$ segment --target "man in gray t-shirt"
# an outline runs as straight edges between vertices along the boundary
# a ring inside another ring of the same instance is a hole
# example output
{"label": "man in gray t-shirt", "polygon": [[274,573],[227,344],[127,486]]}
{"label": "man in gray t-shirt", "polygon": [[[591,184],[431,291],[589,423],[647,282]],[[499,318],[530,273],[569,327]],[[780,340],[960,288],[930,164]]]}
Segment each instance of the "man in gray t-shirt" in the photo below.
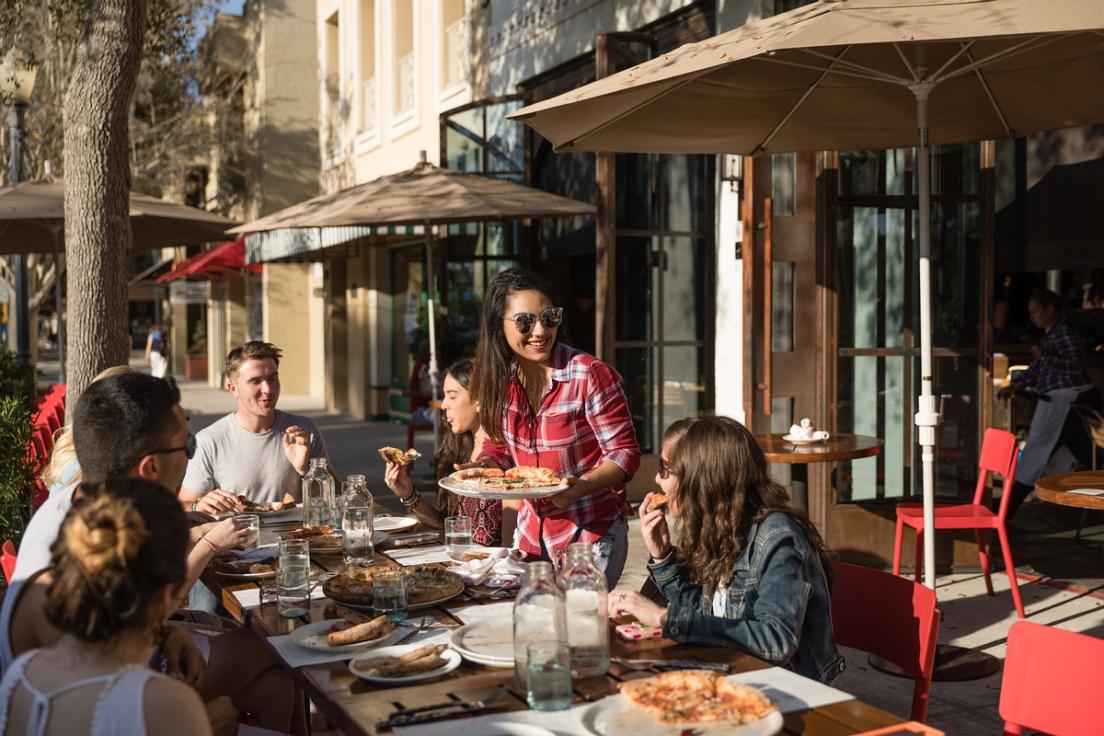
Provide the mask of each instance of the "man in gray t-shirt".
{"label": "man in gray t-shirt", "polygon": [[311,458],[328,457],[322,434],[312,420],[276,410],[280,389],[278,368],[281,351],[273,345],[260,341],[250,341],[230,352],[226,364],[227,388],[237,401],[237,409],[197,434],[197,452],[188,465],[180,496],[187,508],[213,514],[232,508],[236,496],[241,495],[259,503],[278,501],[288,492],[298,500],[301,496],[301,476],[307,472]]}

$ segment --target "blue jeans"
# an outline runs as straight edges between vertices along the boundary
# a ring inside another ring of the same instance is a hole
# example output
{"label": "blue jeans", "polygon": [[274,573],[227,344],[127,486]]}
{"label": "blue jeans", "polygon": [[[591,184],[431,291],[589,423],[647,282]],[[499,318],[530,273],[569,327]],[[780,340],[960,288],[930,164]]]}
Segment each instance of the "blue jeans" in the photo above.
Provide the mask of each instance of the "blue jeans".
{"label": "blue jeans", "polygon": [[[615,521],[604,535],[591,546],[592,557],[596,566],[606,574],[607,590],[614,589],[622,573],[626,563],[628,548],[628,520],[622,516]],[[547,561],[551,559],[542,539],[541,546],[541,559]]]}

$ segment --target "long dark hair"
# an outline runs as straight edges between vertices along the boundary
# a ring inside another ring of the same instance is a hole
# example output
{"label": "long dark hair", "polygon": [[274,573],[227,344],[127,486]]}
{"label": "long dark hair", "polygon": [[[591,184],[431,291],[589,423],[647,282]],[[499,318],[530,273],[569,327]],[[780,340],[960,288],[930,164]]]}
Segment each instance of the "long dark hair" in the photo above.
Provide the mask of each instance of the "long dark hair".
{"label": "long dark hair", "polygon": [[751,433],[736,420],[719,416],[702,416],[674,423],[665,433],[664,442],[674,441],[668,457],[671,471],[679,480],[676,500],[681,526],[677,548],[678,558],[690,570],[692,579],[712,594],[719,582],[728,578],[745,544],[750,543],[745,537],[749,523],[760,522],[773,512],[786,513],[802,528],[809,543],[818,556],[825,578],[831,583],[831,555],[820,534],[805,512],[793,504],[789,492],[770,478],[765,457]]}
{"label": "long dark hair", "polygon": [[[442,421],[440,431],[440,440],[438,450],[434,457],[434,465],[438,480],[448,475],[454,470],[453,465],[459,463],[467,463],[471,457],[474,447],[474,433],[470,431],[455,433]],[[465,358],[452,363],[445,371],[446,375],[450,375],[466,389],[469,388],[473,367],[473,359]],[[444,516],[454,516],[458,502],[458,497],[438,487],[438,507]]]}
{"label": "long dark hair", "polygon": [[[518,292],[532,290],[541,292],[556,306],[562,306],[551,283],[543,276],[523,268],[510,268],[496,275],[485,292],[481,316],[480,335],[476,349],[475,364],[469,389],[474,399],[480,402],[484,430],[492,440],[503,443],[502,420],[516,360],[505,336],[504,319],[508,296]],[[554,345],[566,340],[567,329],[566,319],[558,328]]]}
{"label": "long dark hair", "polygon": [[154,617],[164,612],[154,611],[155,593],[167,583],[176,588],[185,582],[188,533],[185,515],[175,495],[155,482],[137,478],[114,477],[102,484],[82,484],[80,496],[64,520],[57,540],[52,547],[53,579],[48,588],[45,616],[58,629],[86,642],[104,643],[126,631],[158,626]]}

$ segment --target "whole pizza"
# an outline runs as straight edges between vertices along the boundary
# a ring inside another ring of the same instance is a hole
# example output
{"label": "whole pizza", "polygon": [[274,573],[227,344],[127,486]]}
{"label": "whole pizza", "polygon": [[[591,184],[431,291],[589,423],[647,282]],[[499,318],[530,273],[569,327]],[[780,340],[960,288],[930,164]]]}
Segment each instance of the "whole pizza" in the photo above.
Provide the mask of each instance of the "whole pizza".
{"label": "whole pizza", "polygon": [[559,474],[551,469],[533,466],[519,466],[503,471],[497,468],[472,468],[456,471],[450,475],[454,480],[488,490],[520,490],[559,486],[563,481]]}
{"label": "whole pizza", "polygon": [[739,683],[730,681],[718,673],[704,670],[669,671],[649,678],[625,682],[620,685],[620,691],[632,705],[647,712],[666,725],[725,722],[744,724],[757,720],[778,709],[770,700],[758,690]]}
{"label": "whole pizza", "polygon": [[[402,568],[406,581],[408,606],[418,606],[448,598],[457,594],[463,590],[464,584],[460,577],[436,565],[420,565]],[[397,568],[385,566],[370,566],[348,569],[323,582],[323,591],[328,598],[357,605],[372,605],[372,578],[382,572],[396,573]]]}

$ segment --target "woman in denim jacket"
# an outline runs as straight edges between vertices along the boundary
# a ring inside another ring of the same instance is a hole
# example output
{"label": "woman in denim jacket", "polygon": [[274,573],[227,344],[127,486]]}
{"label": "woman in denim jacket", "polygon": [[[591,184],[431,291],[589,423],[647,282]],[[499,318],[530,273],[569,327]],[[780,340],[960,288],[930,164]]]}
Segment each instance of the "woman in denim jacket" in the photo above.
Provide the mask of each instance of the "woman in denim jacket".
{"label": "woman in denim jacket", "polygon": [[751,433],[734,419],[707,416],[675,422],[665,433],[656,481],[668,499],[667,510],[680,520],[678,542],[673,547],[664,508],[652,508],[653,493],[642,504],[642,532],[651,556],[648,573],[668,601],[665,608],[630,590],[616,590],[609,596],[611,617],[632,616],[645,625],[661,627],[665,637],[681,642],[708,645],[732,646],[821,682],[830,683],[845,667],[833,638],[829,588],[830,562],[823,540],[804,512],[793,505],[787,490],[770,479],[765,458]]}

